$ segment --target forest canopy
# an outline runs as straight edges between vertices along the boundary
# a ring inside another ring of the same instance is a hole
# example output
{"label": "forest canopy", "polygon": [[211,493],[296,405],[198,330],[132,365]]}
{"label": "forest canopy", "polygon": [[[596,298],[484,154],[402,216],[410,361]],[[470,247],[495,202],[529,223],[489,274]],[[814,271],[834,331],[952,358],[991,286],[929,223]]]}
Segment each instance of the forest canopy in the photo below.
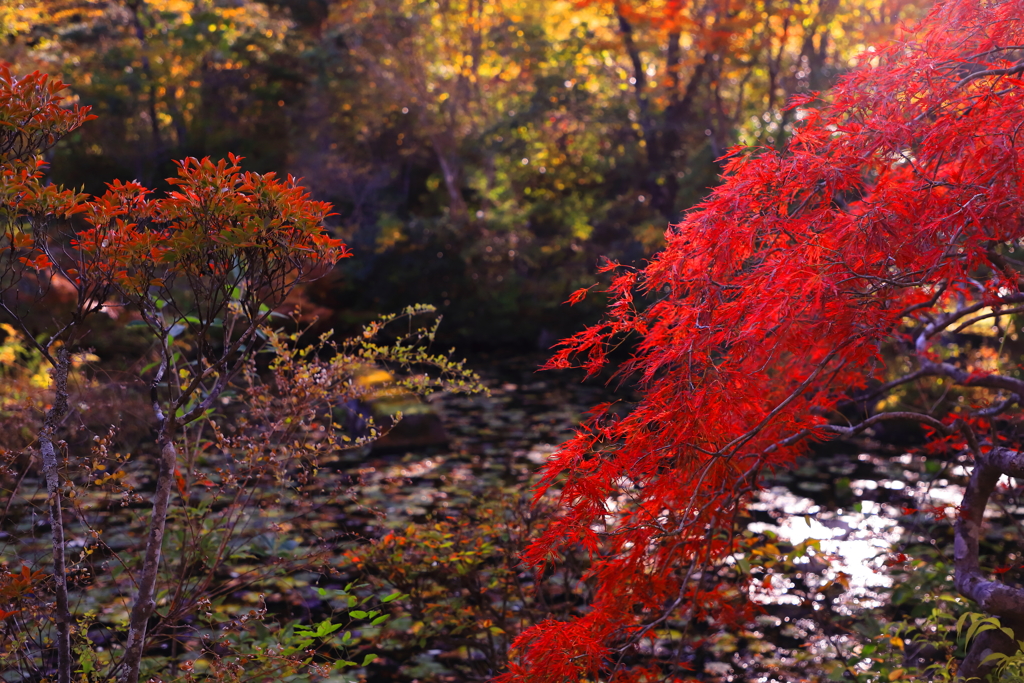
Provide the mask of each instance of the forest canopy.
{"label": "forest canopy", "polygon": [[781,146],[791,133],[794,112],[784,106],[794,94],[824,89],[851,66],[854,56],[922,12],[928,3],[911,0],[810,0],[790,3],[760,2],[461,0],[452,2],[206,1],[27,0],[0,10],[1,55],[21,74],[37,69],[63,79],[78,102],[92,107],[99,120],[61,142],[52,153],[54,180],[97,193],[113,178],[135,178],[148,187],[173,174],[172,159],[240,154],[255,171],[287,171],[303,178],[316,197],[335,205],[334,226],[363,259],[346,263],[339,276],[313,296],[345,299],[355,315],[413,304],[404,274],[413,272],[441,284],[424,295],[448,315],[443,334],[493,346],[494,340],[531,345],[569,334],[594,312],[586,306],[568,312],[559,307],[572,291],[589,283],[599,256],[637,263],[660,247],[665,226],[702,198],[721,170],[715,160],[736,144]]}

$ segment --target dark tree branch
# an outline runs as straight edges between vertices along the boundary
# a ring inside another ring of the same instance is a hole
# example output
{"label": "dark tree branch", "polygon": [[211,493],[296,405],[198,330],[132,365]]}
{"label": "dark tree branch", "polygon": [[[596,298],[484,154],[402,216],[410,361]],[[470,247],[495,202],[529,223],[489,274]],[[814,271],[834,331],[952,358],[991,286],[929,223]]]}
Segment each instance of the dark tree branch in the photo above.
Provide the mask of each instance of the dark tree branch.
{"label": "dark tree branch", "polygon": [[926,414],[908,411],[881,412],[855,425],[845,427],[837,425],[826,425],[821,427],[822,430],[832,432],[847,437],[857,434],[880,422],[894,420],[907,420],[920,422],[931,427],[944,436],[957,431],[957,427],[952,427]]}
{"label": "dark tree branch", "polygon": [[1024,73],[1024,61],[1023,61],[1012,67],[983,69],[970,73],[957,83],[955,87],[959,88],[974,80],[988,76],[1015,76]]}
{"label": "dark tree branch", "polygon": [[1024,590],[1009,586],[1000,581],[989,580],[982,574],[979,559],[979,542],[987,503],[1001,475],[1024,478],[1024,452],[1001,448],[997,448],[976,458],[974,470],[966,488],[955,530],[955,552],[956,586],[960,593],[977,603],[985,611],[1000,617],[1024,618]]}

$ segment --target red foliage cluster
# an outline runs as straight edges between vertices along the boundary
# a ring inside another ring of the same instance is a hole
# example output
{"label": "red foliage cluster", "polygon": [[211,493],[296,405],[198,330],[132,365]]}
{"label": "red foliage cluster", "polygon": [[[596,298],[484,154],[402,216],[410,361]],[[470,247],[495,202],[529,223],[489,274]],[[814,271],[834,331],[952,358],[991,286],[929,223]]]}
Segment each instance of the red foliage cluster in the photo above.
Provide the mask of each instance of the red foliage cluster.
{"label": "red foliage cluster", "polygon": [[[906,340],[901,327],[910,318],[923,321],[915,352],[947,374],[931,347],[943,325],[924,326],[966,299],[979,309],[1018,300],[1022,284],[1016,274],[999,268],[992,247],[1024,237],[1024,79],[1024,0],[960,0],[942,4],[915,30],[863,56],[860,66],[842,79],[826,100],[814,95],[796,101],[801,121],[785,151],[733,149],[726,158],[723,182],[708,199],[667,232],[667,247],[642,271],[616,268],[605,320],[563,342],[549,368],[579,364],[595,373],[607,364],[610,349],[632,335],[636,351],[618,372],[638,382],[644,398],[624,417],[599,409],[545,467],[540,492],[557,489],[565,512],[530,549],[525,559],[536,566],[557,561],[559,548],[578,543],[592,551],[598,598],[587,615],[572,622],[546,622],[524,633],[516,643],[519,657],[501,681],[564,682],[602,673],[603,680],[642,681],[645,674],[622,663],[638,639],[666,621],[709,620],[719,624],[746,617],[742,585],[730,585],[718,569],[734,550],[734,516],[757,486],[761,474],[808,453],[808,440],[825,438],[851,393],[883,378],[882,343]],[[977,371],[960,384],[984,386],[987,373]]]}
{"label": "red foliage cluster", "polygon": [[[154,286],[169,291],[171,278],[181,276],[198,289],[199,300],[225,284],[228,273],[234,273],[232,280],[264,288],[249,300],[259,303],[293,283],[300,273],[303,279],[349,255],[344,243],[325,234],[322,223],[332,209],[328,203],[313,201],[292,176],[280,181],[273,172],[264,175],[241,171],[241,158],[231,155],[229,160],[187,159],[178,163],[178,176],[167,181],[177,189],[161,199],[137,182],[114,181],[103,196],[94,198],[44,182],[45,164],[38,155],[91,118],[88,107],[62,105],[63,82],[38,72],[19,78],[11,74],[7,65],[0,65],[0,158],[4,159],[0,184],[0,210],[7,218],[1,236],[8,274],[25,267],[37,271],[55,271],[83,291],[103,291],[113,286],[140,302]],[[90,227],[61,235],[50,234],[54,221],[68,218],[81,213]],[[73,249],[54,248],[64,238]]]}
{"label": "red foliage cluster", "polygon": [[167,181],[178,189],[162,199],[150,199],[150,191],[135,182],[111,184],[107,192],[87,205],[86,219],[93,227],[77,234],[78,243],[88,254],[104,254],[103,264],[117,267],[118,285],[141,294],[153,283],[154,269],[167,266],[171,275],[183,275],[193,282],[205,276],[222,276],[235,268],[251,269],[245,280],[256,283],[269,274],[299,270],[304,262],[329,265],[350,254],[342,242],[323,233],[322,225],[331,208],[328,203],[311,201],[308,194],[291,176],[282,182],[272,174],[243,173],[240,166],[241,158],[231,155],[230,161],[189,158],[178,163],[178,176]]}
{"label": "red foliage cluster", "polygon": [[[60,92],[68,86],[61,81],[35,71],[21,79],[11,73],[7,64],[0,63],[0,158],[4,162],[0,166],[0,214],[12,219],[26,213],[66,218],[82,210],[82,195],[52,184],[42,183],[46,164],[38,157],[62,137],[95,117],[89,114],[89,107],[61,106]],[[31,236],[19,235],[16,242],[19,247],[30,246]],[[31,258],[22,262],[46,268],[46,259]]]}
{"label": "red foliage cluster", "polygon": [[6,160],[34,160],[37,155],[51,147],[61,138],[95,116],[89,114],[89,107],[63,107],[59,93],[67,87],[63,82],[38,72],[19,78],[10,72],[9,65],[0,63],[0,100],[4,105],[0,110],[0,153]]}

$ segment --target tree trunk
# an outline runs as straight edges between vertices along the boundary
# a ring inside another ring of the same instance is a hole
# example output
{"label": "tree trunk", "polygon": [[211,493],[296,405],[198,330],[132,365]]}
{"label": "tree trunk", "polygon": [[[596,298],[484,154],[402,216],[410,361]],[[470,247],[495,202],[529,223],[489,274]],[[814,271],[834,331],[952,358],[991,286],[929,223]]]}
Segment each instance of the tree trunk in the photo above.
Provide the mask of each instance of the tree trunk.
{"label": "tree trunk", "polygon": [[443,140],[441,135],[433,135],[432,142],[442,173],[449,199],[450,217],[456,221],[463,221],[467,214],[467,208],[461,192],[461,173],[453,151],[455,141],[448,139],[452,136],[445,135]]}
{"label": "tree trunk", "polygon": [[167,418],[162,427],[159,440],[160,450],[159,467],[144,561],[138,587],[138,593],[131,612],[125,658],[126,672],[123,679],[126,683],[137,683],[143,653],[148,622],[155,609],[154,595],[161,558],[162,544],[174,478],[177,454],[173,441],[175,425],[172,418]]}
{"label": "tree trunk", "polygon": [[1013,654],[1018,651],[1018,640],[1024,639],[1024,590],[987,578],[980,569],[979,546],[987,503],[1001,475],[1005,474],[1017,478],[1024,477],[1024,453],[1003,448],[996,448],[985,454],[976,449],[974,469],[965,491],[955,529],[954,559],[956,572],[956,586],[961,594],[977,603],[980,609],[1000,618],[1002,625],[1014,631],[1015,639],[998,630],[990,630],[979,635],[969,646],[968,654],[959,670],[957,680],[964,681],[975,679],[985,680],[995,667],[993,663],[985,663],[986,656],[994,653]]}
{"label": "tree trunk", "polygon": [[66,574],[64,535],[63,529],[59,464],[54,441],[54,435],[68,408],[67,382],[70,364],[70,358],[66,347],[57,349],[56,364],[51,371],[55,392],[54,404],[45,412],[43,427],[39,435],[44,477],[47,485],[49,517],[53,553],[56,606],[55,618],[57,633],[58,666],[57,683],[71,683],[72,660],[70,638],[72,619],[69,608]]}

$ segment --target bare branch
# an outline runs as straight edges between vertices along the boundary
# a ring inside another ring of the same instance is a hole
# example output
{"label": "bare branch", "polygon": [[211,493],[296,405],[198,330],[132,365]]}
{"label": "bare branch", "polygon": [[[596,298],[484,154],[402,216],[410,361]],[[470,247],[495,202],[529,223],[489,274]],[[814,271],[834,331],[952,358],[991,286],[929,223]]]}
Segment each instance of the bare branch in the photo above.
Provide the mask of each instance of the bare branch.
{"label": "bare branch", "polygon": [[899,420],[908,420],[920,422],[933,428],[944,436],[956,431],[956,427],[952,427],[926,414],[908,411],[896,411],[894,412],[886,412],[877,414],[855,425],[845,427],[837,425],[825,425],[821,427],[822,430],[836,433],[847,437],[852,436],[865,430],[874,425],[884,421]]}
{"label": "bare branch", "polygon": [[988,76],[1014,76],[1024,73],[1024,61],[1020,61],[1016,66],[998,69],[983,69],[969,74],[956,84],[956,87],[959,88],[965,85],[970,81]]}
{"label": "bare branch", "polygon": [[937,363],[930,361],[922,361],[922,374],[926,375],[946,377],[963,386],[981,387],[1004,390],[1019,395],[1024,395],[1024,380],[1018,379],[1004,375],[970,373],[949,363],[943,362]]}
{"label": "bare branch", "polygon": [[1010,394],[1012,395],[999,403],[984,409],[979,410],[974,412],[974,415],[980,417],[992,417],[1000,414],[1012,405],[1020,401],[1020,397],[1016,394]]}

